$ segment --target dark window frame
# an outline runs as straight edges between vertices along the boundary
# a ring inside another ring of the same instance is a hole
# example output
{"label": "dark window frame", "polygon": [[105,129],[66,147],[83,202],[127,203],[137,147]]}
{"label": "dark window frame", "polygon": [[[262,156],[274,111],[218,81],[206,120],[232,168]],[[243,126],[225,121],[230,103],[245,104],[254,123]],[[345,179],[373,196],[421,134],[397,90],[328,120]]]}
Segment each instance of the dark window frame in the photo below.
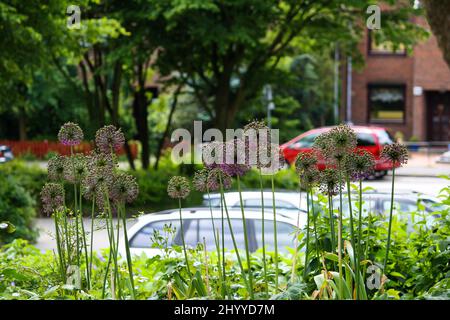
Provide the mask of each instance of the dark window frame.
{"label": "dark window frame", "polygon": [[367,54],[368,56],[377,57],[396,57],[403,58],[407,57],[407,52],[406,48],[401,52],[378,52],[373,50],[372,45],[372,41],[373,39],[372,34],[372,30],[368,30],[367,39],[368,43],[367,48]]}
{"label": "dark window frame", "polygon": [[[391,83],[369,83],[367,86],[367,123],[372,124],[388,124],[393,125],[391,124],[403,125],[406,123],[406,119],[407,99],[406,93],[407,85],[403,83],[399,83],[395,84]],[[401,89],[402,91],[404,104],[403,105],[403,116],[402,121],[392,121],[386,120],[388,121],[372,120],[371,115],[372,109],[370,95],[371,97],[371,90],[378,88],[390,88]]]}

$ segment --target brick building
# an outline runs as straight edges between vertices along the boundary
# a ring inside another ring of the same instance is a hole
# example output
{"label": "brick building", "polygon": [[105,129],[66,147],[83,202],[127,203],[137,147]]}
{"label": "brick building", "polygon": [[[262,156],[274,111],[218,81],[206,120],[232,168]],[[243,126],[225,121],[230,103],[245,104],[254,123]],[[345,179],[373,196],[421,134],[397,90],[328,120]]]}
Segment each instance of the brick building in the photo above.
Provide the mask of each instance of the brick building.
{"label": "brick building", "polygon": [[[402,132],[406,141],[413,136],[422,141],[450,141],[450,69],[445,62],[436,40],[433,34],[426,40],[416,45],[411,55],[407,55],[404,49],[393,50],[389,44],[377,45],[372,41],[371,31],[367,31],[359,47],[365,58],[366,64],[363,70],[358,71],[351,68],[351,63],[345,62],[342,69],[341,119],[363,125],[378,125],[386,127],[393,134]],[[417,18],[416,23],[420,24],[429,29],[425,18]],[[351,92],[351,99],[349,99],[347,92]]]}

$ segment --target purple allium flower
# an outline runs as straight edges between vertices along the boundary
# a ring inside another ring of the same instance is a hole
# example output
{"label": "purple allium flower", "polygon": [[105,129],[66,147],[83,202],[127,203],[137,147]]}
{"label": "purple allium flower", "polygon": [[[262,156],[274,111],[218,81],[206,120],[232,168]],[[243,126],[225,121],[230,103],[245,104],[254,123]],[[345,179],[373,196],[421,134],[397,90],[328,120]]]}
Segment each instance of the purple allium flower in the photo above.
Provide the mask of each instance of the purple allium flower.
{"label": "purple allium flower", "polygon": [[59,155],[57,155],[48,161],[48,176],[49,180],[54,181],[60,181],[64,180],[64,171],[66,167],[67,157]]}
{"label": "purple allium flower", "polygon": [[187,197],[190,193],[190,186],[189,181],[187,178],[180,176],[174,176],[169,180],[167,190],[168,194],[171,198],[178,199],[183,199]]}
{"label": "purple allium flower", "polygon": [[231,176],[224,172],[219,168],[215,168],[211,170],[210,170],[208,175],[207,182],[208,187],[209,191],[215,191],[220,190],[220,182],[222,182],[223,190],[228,189],[231,187],[232,181]]}
{"label": "purple allium flower", "polygon": [[139,187],[136,181],[135,177],[125,173],[118,173],[114,175],[112,181],[109,187],[110,197],[114,202],[119,203],[126,203],[124,202],[130,203],[134,201],[137,197],[139,192]]}
{"label": "purple allium flower", "polygon": [[88,175],[83,179],[82,184],[82,192],[84,197],[88,200],[95,200],[95,203],[100,210],[103,211],[105,207],[105,200],[109,193],[109,189],[108,186],[112,185],[112,175],[105,175],[99,174],[95,171],[90,171]]}
{"label": "purple allium flower", "polygon": [[203,158],[205,166],[209,169],[220,168],[224,172],[231,176],[242,176],[252,168],[246,163],[245,153],[246,155],[245,146],[242,140],[235,139],[224,143],[214,141],[206,145],[203,149]]}
{"label": "purple allium flower", "polygon": [[394,144],[385,145],[382,150],[381,154],[381,158],[391,162],[395,167],[400,166],[407,163],[408,159],[408,152],[407,148],[403,144],[397,143],[392,143]]}
{"label": "purple allium flower", "polygon": [[375,163],[374,158],[372,154],[365,150],[357,150],[357,151],[347,154],[344,160],[344,167],[347,173],[351,180],[356,181],[362,180],[368,177],[373,174]]}
{"label": "purple allium flower", "polygon": [[43,187],[41,191],[41,198],[43,205],[44,212],[50,215],[53,211],[58,210],[64,206],[64,198],[65,194],[64,189],[62,185],[57,183],[46,183]]}
{"label": "purple allium flower", "polygon": [[295,162],[295,167],[298,174],[301,174],[306,171],[316,168],[316,167],[318,160],[315,154],[313,153],[308,153],[302,152],[297,155]]}
{"label": "purple allium flower", "polygon": [[67,122],[61,127],[59,132],[58,135],[58,140],[64,145],[70,146],[74,146],[80,144],[84,137],[83,131],[81,129],[77,124],[71,122]]}
{"label": "purple allium flower", "polygon": [[88,172],[87,165],[87,160],[85,156],[81,154],[77,154],[70,157],[65,161],[65,165],[64,176],[67,181],[71,183],[76,184],[80,183],[86,176]]}
{"label": "purple allium flower", "polygon": [[209,170],[205,168],[195,172],[192,182],[194,189],[200,192],[207,192],[208,190],[207,183],[209,171]]}
{"label": "purple allium flower", "polygon": [[125,142],[125,138],[123,134],[120,129],[116,129],[113,125],[108,125],[101,128],[96,132],[95,142],[100,151],[104,153],[112,153],[118,150],[123,146]]}
{"label": "purple allium flower", "polygon": [[343,183],[344,182],[339,180],[339,174],[336,169],[332,168],[327,168],[320,172],[319,179],[319,188],[321,192],[327,195],[333,196],[338,194],[340,189],[341,191],[342,189]]}

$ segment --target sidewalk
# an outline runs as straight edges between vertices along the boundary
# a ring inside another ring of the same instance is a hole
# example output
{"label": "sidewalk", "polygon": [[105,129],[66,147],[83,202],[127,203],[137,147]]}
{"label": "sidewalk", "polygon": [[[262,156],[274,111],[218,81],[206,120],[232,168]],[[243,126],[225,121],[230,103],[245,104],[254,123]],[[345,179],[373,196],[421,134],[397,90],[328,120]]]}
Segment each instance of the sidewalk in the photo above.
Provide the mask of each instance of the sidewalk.
{"label": "sidewalk", "polygon": [[440,175],[450,175],[450,164],[442,163],[436,163],[441,154],[429,154],[421,152],[410,152],[409,156],[408,163],[402,167],[396,170],[396,175],[402,176],[431,177],[436,177]]}

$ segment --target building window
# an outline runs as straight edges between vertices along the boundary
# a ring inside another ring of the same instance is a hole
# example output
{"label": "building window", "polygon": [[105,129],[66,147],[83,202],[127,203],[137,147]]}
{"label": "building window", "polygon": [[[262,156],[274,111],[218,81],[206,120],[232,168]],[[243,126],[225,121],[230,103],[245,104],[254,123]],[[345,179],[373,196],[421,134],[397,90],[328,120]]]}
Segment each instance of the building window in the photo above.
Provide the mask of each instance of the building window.
{"label": "building window", "polygon": [[369,30],[368,35],[368,51],[369,55],[389,55],[402,56],[406,56],[406,47],[402,44],[397,44],[390,41],[383,40],[377,37],[376,36],[375,31]]}
{"label": "building window", "polygon": [[368,86],[369,123],[404,123],[405,117],[405,85],[374,85],[372,84]]}

